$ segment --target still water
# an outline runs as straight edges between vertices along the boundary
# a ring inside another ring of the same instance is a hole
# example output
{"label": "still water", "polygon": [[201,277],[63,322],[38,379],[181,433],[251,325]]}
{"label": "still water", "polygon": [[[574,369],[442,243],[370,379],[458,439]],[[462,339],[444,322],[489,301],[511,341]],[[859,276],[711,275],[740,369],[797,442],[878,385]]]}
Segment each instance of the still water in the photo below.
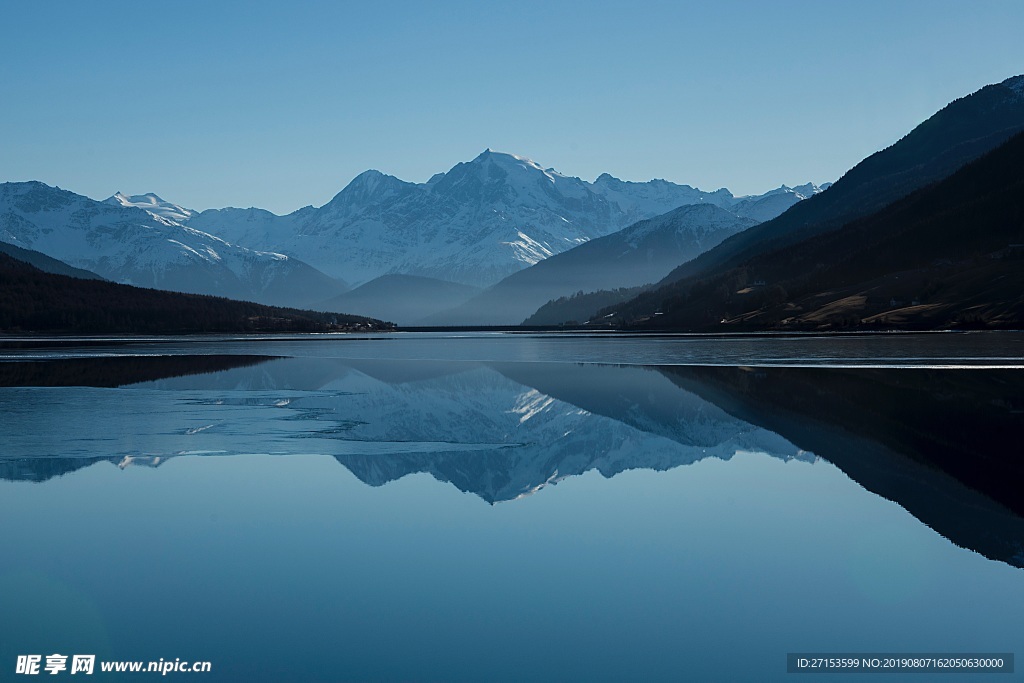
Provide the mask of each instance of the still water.
{"label": "still water", "polygon": [[[787,652],[1021,653],[1024,594],[1024,462],[1024,335],[1009,334],[727,338],[424,334],[327,338],[88,340],[0,345],[0,533],[0,679],[13,678],[18,654],[95,654],[98,660],[209,660],[211,673],[167,675],[213,681],[478,680],[819,680],[786,673]],[[109,680],[160,678],[144,674],[109,674]],[[942,674],[942,681],[977,680],[977,676]]]}

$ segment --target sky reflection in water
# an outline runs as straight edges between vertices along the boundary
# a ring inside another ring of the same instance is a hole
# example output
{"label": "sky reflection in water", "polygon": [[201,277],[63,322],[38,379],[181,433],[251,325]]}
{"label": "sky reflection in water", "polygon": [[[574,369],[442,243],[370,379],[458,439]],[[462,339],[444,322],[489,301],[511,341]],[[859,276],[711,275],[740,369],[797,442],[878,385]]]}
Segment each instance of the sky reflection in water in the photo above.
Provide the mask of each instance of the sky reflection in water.
{"label": "sky reflection in water", "polygon": [[[772,410],[758,408],[760,396],[817,381],[808,374],[764,374],[727,368],[704,370],[465,361],[399,362],[407,348],[363,360],[340,359],[320,345],[247,345],[247,353],[298,356],[259,362],[229,360],[225,344],[197,351],[224,355],[220,372],[146,380],[120,387],[0,388],[5,440],[0,467],[0,526],[11,550],[0,561],[0,667],[24,653],[81,652],[126,659],[210,659],[216,680],[453,680],[680,679],[783,680],[788,651],[1012,651],[1018,642],[1016,605],[1024,604],[1024,577],[1014,559],[1022,537],[1019,515],[997,503],[1000,489],[960,485],[954,463],[922,464],[898,428],[864,429],[873,450],[858,461],[837,445],[844,431],[801,405],[776,398]],[[946,396],[1001,387],[1005,415],[1015,415],[1019,376],[1006,372],[943,383]],[[828,382],[855,397],[863,377],[829,377]],[[944,501],[938,510],[905,481],[922,481]],[[899,396],[897,383],[868,375],[867,381]],[[140,372],[133,367],[117,369],[128,382]],[[947,381],[919,375],[912,383]]]}

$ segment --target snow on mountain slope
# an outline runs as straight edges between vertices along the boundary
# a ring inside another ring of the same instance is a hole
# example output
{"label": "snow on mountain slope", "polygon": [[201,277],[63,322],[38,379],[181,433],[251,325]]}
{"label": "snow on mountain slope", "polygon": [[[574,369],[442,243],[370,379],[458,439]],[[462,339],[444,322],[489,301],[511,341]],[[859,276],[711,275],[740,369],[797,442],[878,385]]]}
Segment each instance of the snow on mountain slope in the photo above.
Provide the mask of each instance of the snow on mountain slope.
{"label": "snow on mountain slope", "polygon": [[[0,241],[31,249],[120,283],[177,291],[208,294],[281,305],[304,305],[338,293],[344,286],[304,263],[281,254],[255,251],[234,245],[192,227],[183,226],[167,217],[174,209],[151,194],[152,204],[121,195],[127,204],[113,196],[112,201],[100,202],[37,182],[0,184]],[[154,206],[157,214],[134,204]]]}
{"label": "snow on mountain slope", "polygon": [[820,187],[809,183],[794,188],[790,188],[784,185],[763,195],[739,198],[729,209],[738,215],[753,219],[758,222],[764,222],[782,214],[792,206],[801,201],[827,189],[828,183]]}
{"label": "snow on mountain slope", "polygon": [[[624,182],[604,173],[593,183],[566,176],[522,156],[485,150],[481,155],[421,184],[406,182],[377,171],[364,171],[322,208],[308,207],[282,217],[257,209],[226,209],[205,211],[188,219],[188,225],[249,247],[290,254],[326,272],[359,284],[386,274],[418,275],[477,286],[491,285],[510,274],[590,240],[686,204],[707,203],[727,208],[750,198],[736,198],[725,188],[710,193],[660,180],[644,183]],[[758,215],[771,213],[766,205]],[[775,200],[781,212],[785,203]]]}
{"label": "snow on mountain slope", "polygon": [[103,201],[105,203],[117,206],[140,208],[157,217],[182,224],[199,213],[169,202],[165,201],[155,194],[151,193],[140,195],[127,196],[118,191],[112,196]]}
{"label": "snow on mountain slope", "polygon": [[543,169],[526,159],[487,151],[469,163],[462,163],[428,184],[407,183],[376,171],[367,171],[356,178],[325,206],[313,211],[282,216],[265,224],[263,236],[252,240],[237,225],[251,218],[235,211],[205,212],[188,223],[213,232],[245,237],[250,245],[296,255],[329,273],[364,282],[384,274],[397,273],[430,277],[473,285],[491,284],[508,274],[589,239],[622,227],[621,218],[609,203],[587,189],[584,183]]}
{"label": "snow on mountain slope", "polygon": [[294,228],[300,217],[314,211],[314,207],[306,207],[286,216],[280,216],[264,209],[251,207],[245,209],[228,207],[221,209],[209,209],[192,216],[187,223],[190,226],[218,236],[233,244],[244,246],[248,248],[275,251],[270,245],[283,243],[293,237]]}

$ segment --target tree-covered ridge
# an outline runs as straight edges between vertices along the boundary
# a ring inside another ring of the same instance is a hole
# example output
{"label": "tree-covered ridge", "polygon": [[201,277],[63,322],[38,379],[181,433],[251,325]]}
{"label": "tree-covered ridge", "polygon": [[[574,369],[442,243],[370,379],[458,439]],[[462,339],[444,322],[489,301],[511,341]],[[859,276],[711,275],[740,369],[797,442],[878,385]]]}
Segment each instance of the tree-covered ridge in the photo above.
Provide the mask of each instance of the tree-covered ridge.
{"label": "tree-covered ridge", "polygon": [[0,332],[167,334],[242,332],[318,332],[392,329],[390,324],[364,317],[275,307],[203,295],[195,295],[140,288],[103,281],[81,279],[44,272],[25,262],[0,253]]}
{"label": "tree-covered ridge", "polygon": [[4,242],[0,242],[0,254],[5,254],[19,261],[27,263],[45,272],[58,274],[83,279],[105,279],[92,272],[74,267],[37,251],[26,249]]}
{"label": "tree-covered ridge", "polygon": [[775,219],[760,224],[733,237],[698,257],[679,266],[659,284],[666,284],[692,277],[705,278],[740,265],[748,259],[838,228],[847,223],[874,213],[917,190],[945,179],[966,164],[993,150],[1024,129],[1024,98],[1020,93],[1021,75],[997,84],[989,85],[970,95],[955,100],[918,126],[893,145],[864,159],[824,192],[796,205]]}
{"label": "tree-covered ridge", "polygon": [[552,300],[542,306],[521,324],[528,326],[533,325],[564,325],[573,326],[589,320],[599,310],[628,301],[646,290],[650,286],[640,286],[588,292],[580,291],[573,295]]}
{"label": "tree-covered ridge", "polygon": [[1024,328],[1024,159],[1024,133],[1019,135],[942,181],[922,189],[872,215],[846,224],[842,228],[748,258],[735,267],[680,281],[644,293],[615,313],[625,326],[694,330],[817,329],[889,328],[930,329],[965,327]]}

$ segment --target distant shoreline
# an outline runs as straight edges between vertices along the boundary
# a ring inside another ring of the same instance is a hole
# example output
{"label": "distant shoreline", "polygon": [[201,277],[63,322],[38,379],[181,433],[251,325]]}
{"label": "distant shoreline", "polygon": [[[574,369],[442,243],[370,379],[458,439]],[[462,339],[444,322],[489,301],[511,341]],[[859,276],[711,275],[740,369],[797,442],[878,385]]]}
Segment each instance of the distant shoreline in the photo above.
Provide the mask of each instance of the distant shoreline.
{"label": "distant shoreline", "polygon": [[809,331],[805,330],[732,332],[682,332],[676,331],[600,329],[579,327],[569,328],[534,326],[528,327],[506,326],[467,326],[463,327],[415,327],[345,332],[271,332],[148,334],[13,334],[0,332],[0,350],[55,348],[67,346],[90,346],[164,343],[170,341],[220,342],[301,341],[344,341],[377,339],[383,341],[401,334],[444,334],[489,333],[532,334],[572,337],[601,338],[750,338],[780,338],[791,337],[826,338],[877,337],[918,335],[1024,333],[1021,329],[967,330],[962,329],[914,330]]}

